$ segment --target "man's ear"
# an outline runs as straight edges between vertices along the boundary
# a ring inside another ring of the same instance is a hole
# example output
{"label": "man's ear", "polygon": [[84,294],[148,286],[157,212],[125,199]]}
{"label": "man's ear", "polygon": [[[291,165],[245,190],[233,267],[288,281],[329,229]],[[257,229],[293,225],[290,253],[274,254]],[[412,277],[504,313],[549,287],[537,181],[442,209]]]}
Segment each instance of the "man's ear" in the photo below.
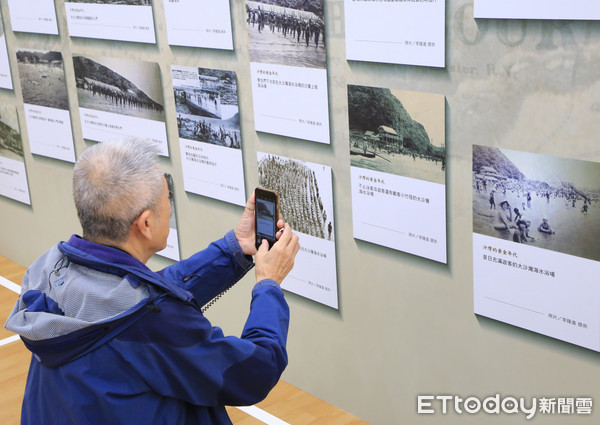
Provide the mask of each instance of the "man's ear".
{"label": "man's ear", "polygon": [[145,239],[150,240],[152,236],[151,223],[153,219],[153,215],[151,210],[147,209],[142,212],[135,220],[133,224],[135,230]]}

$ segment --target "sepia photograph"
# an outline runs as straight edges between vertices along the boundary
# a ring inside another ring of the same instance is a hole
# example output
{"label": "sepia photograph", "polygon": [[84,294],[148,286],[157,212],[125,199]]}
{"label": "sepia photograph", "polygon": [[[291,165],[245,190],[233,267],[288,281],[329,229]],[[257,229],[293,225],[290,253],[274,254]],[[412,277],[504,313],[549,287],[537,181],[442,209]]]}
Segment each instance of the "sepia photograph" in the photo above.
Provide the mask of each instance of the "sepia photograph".
{"label": "sepia photograph", "polygon": [[158,63],[112,58],[91,58],[80,56],[74,56],[73,59],[79,107],[164,122],[164,102],[162,93],[160,71]]}
{"label": "sepia photograph", "polygon": [[259,186],[276,191],[280,194],[280,211],[285,221],[289,223],[294,230],[305,234],[329,241],[334,241],[333,210],[331,188],[326,186],[325,182],[321,181],[325,167],[320,165],[268,154],[264,154],[258,158],[258,166]]}
{"label": "sepia photograph", "polygon": [[21,50],[16,51],[19,75],[24,103],[34,105],[64,110],[68,110],[68,97],[64,71],[62,53],[55,51]]}
{"label": "sepia photograph", "polygon": [[24,158],[23,145],[19,129],[17,113],[15,106],[5,105],[0,105],[0,156],[22,162],[24,162]]}
{"label": "sepia photograph", "polygon": [[348,85],[349,147],[351,158],[351,166],[418,179],[445,185],[446,150],[445,145],[445,100],[443,95],[395,90],[375,87]]}
{"label": "sepia photograph", "polygon": [[152,6],[152,0],[65,0],[65,2],[70,3],[78,3],[97,4],[120,5],[145,6]]}
{"label": "sepia photograph", "polygon": [[326,57],[324,11],[324,0],[263,0],[251,1],[247,0],[246,5],[246,18],[249,32],[250,46],[250,62],[314,68],[326,68]]}
{"label": "sepia photograph", "polygon": [[600,261],[600,187],[600,163],[564,158],[477,145],[473,145],[473,232],[485,235],[597,261]]}
{"label": "sepia photograph", "polygon": [[241,149],[241,139],[236,76],[234,72],[200,68],[182,67],[173,67],[174,94],[179,137],[188,140],[192,140],[235,149]]}

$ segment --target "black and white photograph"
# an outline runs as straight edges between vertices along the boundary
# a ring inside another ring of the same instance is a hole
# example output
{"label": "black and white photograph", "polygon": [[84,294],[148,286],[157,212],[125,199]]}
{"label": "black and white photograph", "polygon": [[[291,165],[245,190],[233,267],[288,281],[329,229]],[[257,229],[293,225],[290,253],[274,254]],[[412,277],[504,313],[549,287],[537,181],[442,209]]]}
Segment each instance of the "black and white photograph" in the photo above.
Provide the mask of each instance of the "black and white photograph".
{"label": "black and white photograph", "polygon": [[16,53],[23,100],[25,104],[34,105],[63,110],[68,110],[68,97],[63,64],[62,52],[54,51],[27,50],[21,49]]}
{"label": "black and white photograph", "polygon": [[294,267],[282,284],[283,289],[336,309],[338,308],[335,229],[333,205],[332,172],[330,167],[319,164],[307,162],[266,153],[257,152],[259,186],[279,192],[279,210],[284,221],[290,225],[299,238],[300,250],[294,261]]}
{"label": "black and white photograph", "polygon": [[24,158],[23,145],[19,129],[18,120],[15,106],[5,105],[0,105],[0,156],[22,162],[24,162]]}
{"label": "black and white photograph", "polygon": [[395,90],[383,88],[353,85],[348,85],[349,149],[352,166],[441,184],[445,184],[446,151],[445,144],[445,101],[443,95]]}
{"label": "black and white photograph", "polygon": [[280,194],[280,211],[286,222],[290,223],[291,227],[296,231],[329,241],[333,241],[335,237],[334,233],[332,205],[327,201],[331,198],[330,187],[323,187],[319,178],[321,174],[313,168],[321,166],[283,157],[271,155],[266,155],[259,159],[258,166],[259,186],[276,191]]}
{"label": "black and white photograph", "polygon": [[246,0],[246,17],[249,33],[251,62],[313,68],[326,68],[325,28],[324,19],[324,0],[262,0],[252,1]]}
{"label": "black and white photograph", "polygon": [[157,63],[109,58],[89,58],[81,56],[74,56],[73,60],[79,105],[80,107],[164,122],[164,103],[161,86],[160,71]]}
{"label": "black and white photograph", "polygon": [[27,176],[25,168],[24,149],[19,127],[17,111],[15,106],[3,103],[0,107],[0,195],[29,205],[31,204],[29,192]]}
{"label": "black and white photograph", "polygon": [[142,6],[152,6],[152,0],[65,0],[66,3],[75,3],[98,4],[121,5]]}
{"label": "black and white photograph", "polygon": [[173,67],[174,94],[179,137],[184,139],[202,142],[235,149],[241,149],[241,139],[236,76],[234,72],[200,68]]}
{"label": "black and white photograph", "polygon": [[592,260],[600,262],[600,163],[477,145],[473,145],[473,232],[485,235]]}

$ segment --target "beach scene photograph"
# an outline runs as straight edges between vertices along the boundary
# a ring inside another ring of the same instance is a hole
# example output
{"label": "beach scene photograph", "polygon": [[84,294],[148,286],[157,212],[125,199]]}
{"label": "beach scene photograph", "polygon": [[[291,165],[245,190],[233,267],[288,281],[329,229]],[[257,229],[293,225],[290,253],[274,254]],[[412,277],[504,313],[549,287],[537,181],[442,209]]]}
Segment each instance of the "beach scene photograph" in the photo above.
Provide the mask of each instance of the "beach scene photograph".
{"label": "beach scene photograph", "polygon": [[62,54],[57,51],[17,50],[17,59],[19,75],[24,103],[29,104],[64,110],[68,110],[68,97],[64,71]]}
{"label": "beach scene photograph", "polygon": [[600,259],[600,163],[483,146],[473,144],[473,232],[489,236],[512,241],[596,261]]}
{"label": "beach scene photograph", "polygon": [[91,58],[80,56],[74,56],[73,59],[79,107],[164,122],[164,102],[161,85],[160,70],[157,63],[114,58]]}
{"label": "beach scene photograph", "polygon": [[351,166],[428,181],[445,185],[446,148],[445,143],[445,99],[443,95],[396,90],[385,88],[348,85],[349,143]]}

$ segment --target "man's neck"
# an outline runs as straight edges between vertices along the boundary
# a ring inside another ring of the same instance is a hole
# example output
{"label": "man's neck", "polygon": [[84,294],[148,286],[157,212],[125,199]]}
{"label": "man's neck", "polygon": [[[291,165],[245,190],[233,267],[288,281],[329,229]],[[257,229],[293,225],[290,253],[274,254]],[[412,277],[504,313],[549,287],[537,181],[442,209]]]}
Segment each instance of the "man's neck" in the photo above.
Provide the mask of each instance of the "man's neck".
{"label": "man's neck", "polygon": [[87,239],[88,241],[107,246],[118,249],[127,253],[138,260],[144,264],[146,264],[151,257],[152,257],[153,253],[148,253],[144,248],[144,246],[136,242],[133,238],[129,238],[122,242],[117,242],[107,239],[100,238],[96,239]]}

